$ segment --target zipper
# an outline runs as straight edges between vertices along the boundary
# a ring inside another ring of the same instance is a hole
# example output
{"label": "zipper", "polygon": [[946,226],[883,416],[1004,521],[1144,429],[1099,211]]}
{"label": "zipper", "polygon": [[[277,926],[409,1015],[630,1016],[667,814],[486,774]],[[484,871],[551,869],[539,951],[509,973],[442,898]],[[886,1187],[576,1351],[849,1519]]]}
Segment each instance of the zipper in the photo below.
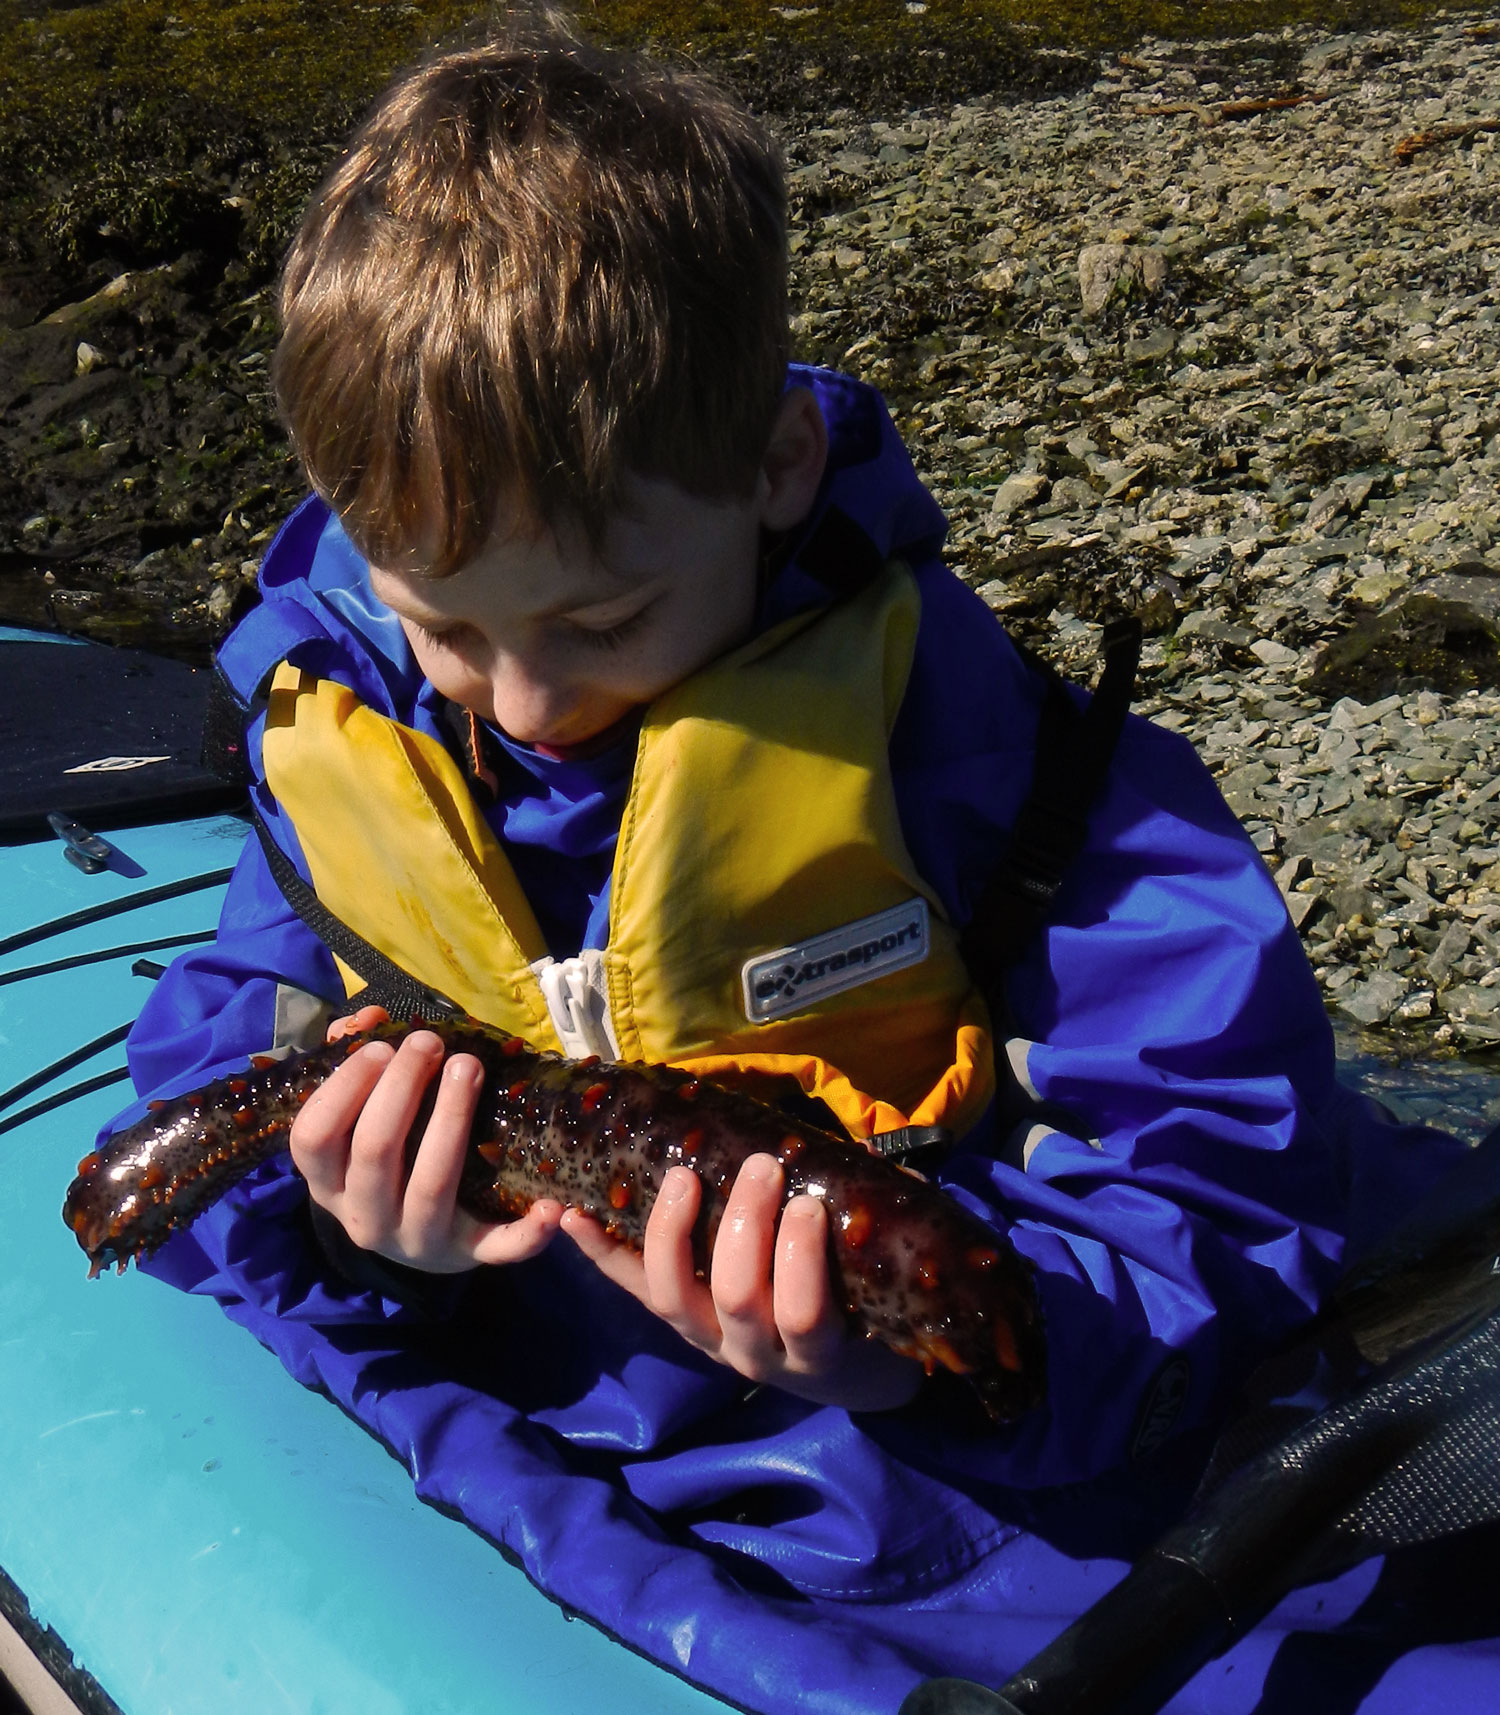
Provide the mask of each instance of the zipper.
{"label": "zipper", "polygon": [[618,1061],[619,1051],[610,1019],[603,963],[603,950],[590,948],[573,957],[557,960],[548,956],[533,962],[530,968],[537,977],[553,1025],[565,1055],[580,1059],[594,1055]]}

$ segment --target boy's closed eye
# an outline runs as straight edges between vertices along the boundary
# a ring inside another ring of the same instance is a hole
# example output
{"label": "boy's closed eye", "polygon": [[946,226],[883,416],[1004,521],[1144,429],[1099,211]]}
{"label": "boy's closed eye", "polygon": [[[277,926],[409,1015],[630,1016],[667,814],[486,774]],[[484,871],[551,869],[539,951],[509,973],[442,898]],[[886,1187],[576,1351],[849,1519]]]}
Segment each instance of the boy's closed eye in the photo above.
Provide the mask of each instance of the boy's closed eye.
{"label": "boy's closed eye", "polygon": [[425,643],[434,648],[452,648],[460,646],[467,641],[476,641],[478,635],[474,628],[462,622],[438,626],[429,626],[413,619],[407,622]]}
{"label": "boy's closed eye", "polygon": [[649,617],[657,605],[657,600],[653,599],[625,618],[603,625],[591,624],[575,617],[567,622],[572,633],[590,647],[617,649],[645,627]]}
{"label": "boy's closed eye", "polygon": [[[616,609],[600,609],[597,615],[587,612],[561,617],[560,623],[569,638],[592,648],[617,649],[646,626],[661,598],[655,594],[622,618],[614,616]],[[477,627],[465,621],[423,621],[408,615],[406,621],[425,644],[434,649],[459,650],[483,640]]]}

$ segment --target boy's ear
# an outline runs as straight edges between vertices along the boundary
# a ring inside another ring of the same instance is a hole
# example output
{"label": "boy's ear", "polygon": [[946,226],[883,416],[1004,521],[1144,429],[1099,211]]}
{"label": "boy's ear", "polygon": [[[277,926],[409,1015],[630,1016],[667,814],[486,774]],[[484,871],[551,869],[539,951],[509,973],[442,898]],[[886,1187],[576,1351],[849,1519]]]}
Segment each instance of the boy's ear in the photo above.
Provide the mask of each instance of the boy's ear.
{"label": "boy's ear", "polygon": [[806,387],[792,387],[781,399],[761,467],[759,487],[762,498],[760,521],[765,528],[776,531],[790,529],[806,516],[817,494],[827,461],[828,441],[826,425],[814,393]]}

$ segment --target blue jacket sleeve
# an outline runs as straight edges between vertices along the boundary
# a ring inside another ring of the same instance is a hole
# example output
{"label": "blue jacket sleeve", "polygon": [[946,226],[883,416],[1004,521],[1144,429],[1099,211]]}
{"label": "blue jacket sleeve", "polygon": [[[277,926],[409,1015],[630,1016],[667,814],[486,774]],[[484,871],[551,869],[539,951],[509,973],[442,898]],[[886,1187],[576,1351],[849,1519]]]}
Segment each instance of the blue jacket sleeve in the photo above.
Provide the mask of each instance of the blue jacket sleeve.
{"label": "blue jacket sleeve", "polygon": [[[216,943],[191,951],[171,965],[147,1000],[127,1042],[127,1057],[140,1099],[107,1125],[104,1136],[134,1122],[145,1111],[145,1101],[180,1094],[243,1067],[249,1057],[274,1047],[289,998],[319,997],[336,1005],[344,994],[330,953],[287,905],[270,874],[257,839],[248,838],[225,897]],[[359,1285],[326,1266],[325,1252],[342,1261],[341,1234],[315,1229],[304,1186],[284,1153],[249,1176],[142,1266],[182,1289],[211,1294],[233,1315],[264,1332],[267,1317],[316,1322],[375,1322],[408,1317],[423,1295],[405,1291],[411,1271],[391,1269],[393,1297]]]}
{"label": "blue jacket sleeve", "polygon": [[[1010,1070],[993,1139],[956,1155],[945,1175],[957,1195],[1002,1230],[1036,1266],[1050,1355],[1048,1405],[990,1444],[954,1443],[943,1462],[976,1478],[1030,1487],[1076,1481],[1100,1473],[1225,1410],[1253,1363],[1313,1311],[1336,1272],[1352,1229],[1361,1238],[1392,1220],[1414,1190],[1455,1159],[1459,1145],[1435,1134],[1390,1125],[1336,1084],[1331,1032],[1316,984],[1274,883],[1189,744],[1135,718],[1128,722],[1084,852],[1066,879],[1045,927],[1009,975],[1001,1061]],[[1041,687],[982,604],[939,566],[922,572],[924,612],[916,664],[891,748],[898,801],[913,857],[961,923],[967,920],[1030,782]]]}

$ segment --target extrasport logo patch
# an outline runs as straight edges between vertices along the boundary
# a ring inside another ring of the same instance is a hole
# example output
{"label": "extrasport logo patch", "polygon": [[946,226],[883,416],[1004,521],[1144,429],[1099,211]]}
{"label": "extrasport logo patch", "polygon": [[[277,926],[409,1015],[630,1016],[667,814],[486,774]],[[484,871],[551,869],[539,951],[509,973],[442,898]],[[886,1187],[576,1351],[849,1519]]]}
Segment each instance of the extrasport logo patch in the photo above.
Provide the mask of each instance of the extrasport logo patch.
{"label": "extrasport logo patch", "polygon": [[926,960],[930,949],[928,907],[921,897],[793,945],[753,957],[741,968],[745,1015],[752,1023],[763,1023],[805,1010],[823,999]]}

